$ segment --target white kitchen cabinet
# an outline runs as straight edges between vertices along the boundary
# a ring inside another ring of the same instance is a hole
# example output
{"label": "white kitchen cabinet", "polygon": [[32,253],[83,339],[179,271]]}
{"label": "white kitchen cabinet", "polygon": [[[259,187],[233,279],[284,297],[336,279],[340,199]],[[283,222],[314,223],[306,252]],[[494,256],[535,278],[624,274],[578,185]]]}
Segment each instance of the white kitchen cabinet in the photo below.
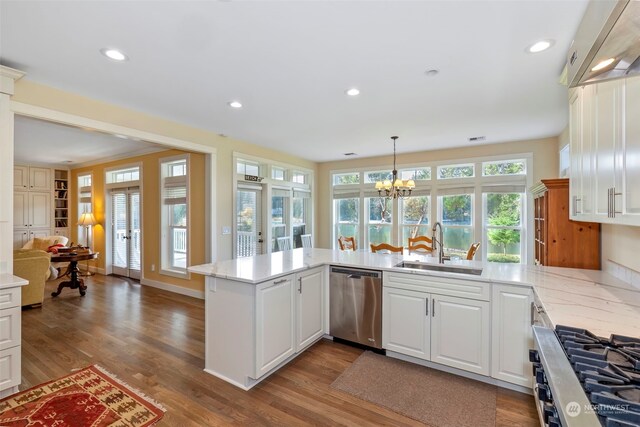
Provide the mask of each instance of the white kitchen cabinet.
{"label": "white kitchen cabinet", "polygon": [[52,208],[51,199],[51,193],[29,192],[29,205],[28,209],[29,223],[29,228],[51,228],[51,214]]}
{"label": "white kitchen cabinet", "polygon": [[491,284],[471,279],[467,280],[391,272],[385,272],[383,282],[383,349],[488,376],[490,371],[490,308]]}
{"label": "white kitchen cabinet", "polygon": [[14,228],[29,228],[29,192],[14,192],[13,197],[13,220]]}
{"label": "white kitchen cabinet", "polygon": [[383,324],[382,328],[383,346],[386,350],[393,351],[426,360],[430,360],[430,336],[431,332],[430,297],[427,293],[388,287],[383,287]]}
{"label": "white kitchen cabinet", "polygon": [[28,191],[29,187],[29,166],[17,166],[17,164],[14,168],[14,173],[13,177],[14,185],[14,191]]}
{"label": "white kitchen cabinet", "polygon": [[640,225],[640,78],[631,78],[626,80],[625,91],[625,118],[624,153],[622,169],[624,186],[625,189],[622,201],[622,207],[625,223],[629,224]]}
{"label": "white kitchen cabinet", "polygon": [[27,283],[23,279],[15,278],[17,281],[13,287],[6,287],[0,290],[0,398],[3,398],[18,391],[18,387],[21,381],[21,289],[18,283],[22,282]]}
{"label": "white kitchen cabinet", "polygon": [[636,191],[640,183],[640,124],[637,118],[640,113],[640,76],[623,79],[612,80],[573,89],[570,93],[571,183],[570,190],[572,206],[571,218],[575,220],[632,225],[640,225],[640,192]]}
{"label": "white kitchen cabinet", "polygon": [[255,348],[256,362],[254,378],[259,378],[295,353],[295,341],[294,274],[256,285],[256,344]]}
{"label": "white kitchen cabinet", "polygon": [[507,382],[529,387],[532,383],[532,376],[531,365],[528,358],[528,351],[534,346],[531,319],[531,305],[533,301],[532,289],[527,287],[493,284],[492,307],[492,325],[491,376]]}
{"label": "white kitchen cabinet", "polygon": [[14,165],[14,191],[33,191],[50,192],[52,189],[51,169],[49,168],[32,166]]}
{"label": "white kitchen cabinet", "polygon": [[297,291],[296,289],[296,352],[301,351],[322,337],[324,333],[324,315],[325,309],[324,305],[325,287],[325,275],[323,267],[296,274]]}
{"label": "white kitchen cabinet", "polygon": [[620,167],[622,127],[621,118],[624,88],[624,80],[614,80],[600,83],[595,86],[595,97],[596,113],[594,118],[596,123],[596,137],[594,147],[595,161],[594,186],[593,190],[596,204],[595,216],[601,221],[609,222],[611,201],[609,190],[617,187],[619,192],[621,187],[616,175]]}
{"label": "white kitchen cabinet", "polygon": [[575,220],[588,221],[593,213],[594,207],[593,193],[592,189],[593,185],[594,158],[593,153],[593,147],[595,140],[595,127],[593,121],[595,110],[595,85],[582,88],[574,88],[570,97],[570,131],[571,149],[570,212],[571,218]]}
{"label": "white kitchen cabinet", "polygon": [[13,234],[13,249],[20,249],[29,241],[30,237],[30,233],[28,229],[14,229]]}
{"label": "white kitchen cabinet", "polygon": [[490,302],[447,296],[433,295],[432,299],[431,352],[431,361],[445,365],[488,376],[490,372],[489,362],[490,350]]}

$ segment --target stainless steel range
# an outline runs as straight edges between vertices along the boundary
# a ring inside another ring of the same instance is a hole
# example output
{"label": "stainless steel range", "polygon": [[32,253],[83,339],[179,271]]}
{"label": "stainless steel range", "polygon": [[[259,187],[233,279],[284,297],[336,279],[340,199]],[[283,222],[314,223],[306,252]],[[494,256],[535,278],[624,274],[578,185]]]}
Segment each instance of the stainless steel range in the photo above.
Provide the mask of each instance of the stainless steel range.
{"label": "stainless steel range", "polygon": [[540,326],[534,326],[536,349],[530,352],[535,382],[534,389],[538,402],[539,415],[543,424],[552,427],[560,426],[565,427],[619,427],[640,426],[640,338],[612,335],[608,338],[598,337],[586,330],[558,325],[555,330]]}

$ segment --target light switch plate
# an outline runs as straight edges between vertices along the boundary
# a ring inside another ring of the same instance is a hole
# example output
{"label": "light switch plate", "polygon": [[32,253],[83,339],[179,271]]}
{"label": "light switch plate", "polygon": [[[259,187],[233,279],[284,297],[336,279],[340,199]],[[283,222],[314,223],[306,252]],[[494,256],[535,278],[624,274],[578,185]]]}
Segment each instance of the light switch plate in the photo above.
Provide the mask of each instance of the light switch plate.
{"label": "light switch plate", "polygon": [[223,235],[227,235],[231,234],[231,228],[228,226],[223,226],[222,229],[222,233]]}

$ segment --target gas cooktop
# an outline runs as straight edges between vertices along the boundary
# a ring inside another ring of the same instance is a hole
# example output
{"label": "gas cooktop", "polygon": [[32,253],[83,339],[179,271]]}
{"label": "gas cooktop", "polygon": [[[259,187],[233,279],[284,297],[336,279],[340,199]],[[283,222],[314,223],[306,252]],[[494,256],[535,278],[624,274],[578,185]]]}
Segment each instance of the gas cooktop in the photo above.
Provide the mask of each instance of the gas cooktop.
{"label": "gas cooktop", "polygon": [[640,426],[640,338],[612,335],[608,338],[598,337],[587,330],[558,325],[555,332],[576,374],[592,405],[591,409],[596,412],[602,425],[608,427],[617,427]]}

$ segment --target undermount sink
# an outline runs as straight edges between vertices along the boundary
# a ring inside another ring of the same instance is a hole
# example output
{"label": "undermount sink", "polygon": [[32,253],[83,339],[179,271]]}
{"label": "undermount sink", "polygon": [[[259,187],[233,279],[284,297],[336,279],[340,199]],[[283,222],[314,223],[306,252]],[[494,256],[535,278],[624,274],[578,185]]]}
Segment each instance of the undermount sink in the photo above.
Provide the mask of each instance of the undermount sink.
{"label": "undermount sink", "polygon": [[479,268],[475,268],[467,267],[436,264],[423,263],[419,262],[412,262],[406,261],[400,263],[396,265],[396,267],[414,269],[419,269],[424,270],[445,272],[452,273],[456,273],[472,275],[481,275],[483,270]]}

